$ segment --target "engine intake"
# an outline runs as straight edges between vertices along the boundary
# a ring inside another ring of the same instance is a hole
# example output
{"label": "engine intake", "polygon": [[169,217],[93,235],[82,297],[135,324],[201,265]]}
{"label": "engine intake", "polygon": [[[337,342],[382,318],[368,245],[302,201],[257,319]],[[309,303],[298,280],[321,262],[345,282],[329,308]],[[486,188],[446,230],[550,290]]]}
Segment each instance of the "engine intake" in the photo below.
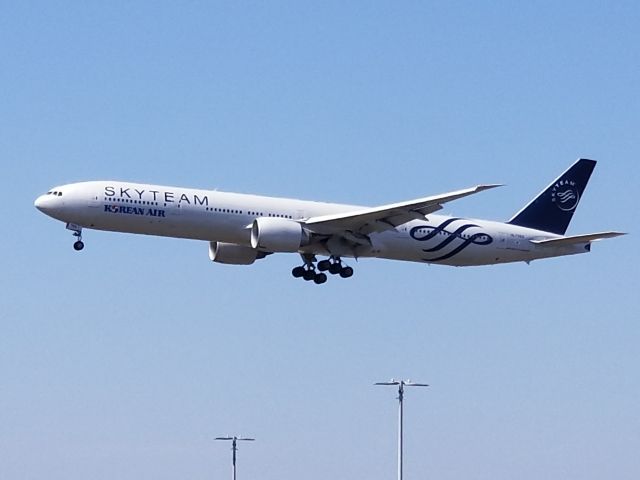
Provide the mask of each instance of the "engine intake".
{"label": "engine intake", "polygon": [[251,244],[254,249],[258,249],[266,250],[270,252],[297,252],[301,246],[305,245],[308,241],[308,235],[300,223],[289,219],[279,218],[261,217],[254,220],[251,233]]}

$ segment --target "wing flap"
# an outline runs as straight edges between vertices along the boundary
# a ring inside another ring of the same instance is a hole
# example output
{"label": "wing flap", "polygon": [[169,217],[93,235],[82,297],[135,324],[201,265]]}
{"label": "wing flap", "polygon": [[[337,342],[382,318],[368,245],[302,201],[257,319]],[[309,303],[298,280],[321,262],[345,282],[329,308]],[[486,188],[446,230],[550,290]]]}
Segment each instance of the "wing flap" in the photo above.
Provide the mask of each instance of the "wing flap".
{"label": "wing flap", "polygon": [[580,244],[608,238],[612,238],[627,234],[622,232],[608,231],[610,232],[603,232],[557,238],[540,240],[531,240],[531,242],[537,245],[550,246],[558,246]]}

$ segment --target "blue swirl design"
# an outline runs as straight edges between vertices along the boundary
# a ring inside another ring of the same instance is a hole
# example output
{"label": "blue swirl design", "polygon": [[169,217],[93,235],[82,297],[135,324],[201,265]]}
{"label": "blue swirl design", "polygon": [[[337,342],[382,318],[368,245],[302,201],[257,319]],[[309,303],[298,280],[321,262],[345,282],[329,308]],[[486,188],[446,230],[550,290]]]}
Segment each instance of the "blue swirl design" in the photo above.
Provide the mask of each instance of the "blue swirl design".
{"label": "blue swirl design", "polygon": [[572,200],[576,200],[576,193],[571,189],[569,189],[563,192],[557,192],[556,195],[559,199],[561,203],[565,203]]}
{"label": "blue swirl design", "polygon": [[[442,232],[446,233],[447,237],[435,246],[422,250],[426,253],[431,253],[440,251],[456,240],[461,241],[458,245],[446,254],[432,258],[423,258],[424,261],[431,262],[444,260],[454,256],[472,244],[481,245],[488,245],[492,243],[493,239],[490,235],[481,232],[473,234],[465,238],[462,235],[467,229],[475,227],[480,228],[479,226],[471,223],[467,223],[460,226],[452,232],[445,229],[454,222],[463,219],[459,218],[450,218],[436,226],[425,225],[412,228],[409,233],[412,238],[418,241],[427,241],[432,239]],[[426,230],[432,230],[425,235],[421,235]]]}

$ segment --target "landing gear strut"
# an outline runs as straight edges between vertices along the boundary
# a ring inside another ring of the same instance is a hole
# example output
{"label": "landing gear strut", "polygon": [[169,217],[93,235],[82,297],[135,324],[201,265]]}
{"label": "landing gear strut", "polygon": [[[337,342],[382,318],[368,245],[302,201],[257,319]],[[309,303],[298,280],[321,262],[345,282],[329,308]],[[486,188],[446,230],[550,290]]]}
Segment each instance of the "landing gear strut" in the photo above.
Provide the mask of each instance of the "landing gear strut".
{"label": "landing gear strut", "polygon": [[304,265],[293,268],[292,275],[296,278],[302,278],[306,281],[312,281],[317,284],[324,284],[327,280],[327,276],[326,271],[334,275],[338,274],[343,278],[350,278],[353,274],[353,268],[343,265],[339,257],[332,256],[328,259],[317,262],[317,272],[315,263],[316,261],[315,256],[303,253],[302,257],[304,261]]}
{"label": "landing gear strut", "polygon": [[84,248],[84,244],[82,240],[82,227],[79,226],[74,224],[67,224],[66,228],[74,232],[73,236],[77,238],[73,245],[74,250],[79,251],[80,251]]}

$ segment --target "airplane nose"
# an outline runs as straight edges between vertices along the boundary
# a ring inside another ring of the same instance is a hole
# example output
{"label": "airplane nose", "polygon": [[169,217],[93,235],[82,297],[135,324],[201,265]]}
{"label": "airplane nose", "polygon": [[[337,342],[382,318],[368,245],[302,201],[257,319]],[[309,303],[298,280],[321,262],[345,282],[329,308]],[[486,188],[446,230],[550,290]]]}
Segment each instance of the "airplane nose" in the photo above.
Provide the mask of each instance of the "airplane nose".
{"label": "airplane nose", "polygon": [[34,205],[37,209],[43,212],[44,212],[46,200],[46,196],[45,195],[41,195],[35,200]]}

